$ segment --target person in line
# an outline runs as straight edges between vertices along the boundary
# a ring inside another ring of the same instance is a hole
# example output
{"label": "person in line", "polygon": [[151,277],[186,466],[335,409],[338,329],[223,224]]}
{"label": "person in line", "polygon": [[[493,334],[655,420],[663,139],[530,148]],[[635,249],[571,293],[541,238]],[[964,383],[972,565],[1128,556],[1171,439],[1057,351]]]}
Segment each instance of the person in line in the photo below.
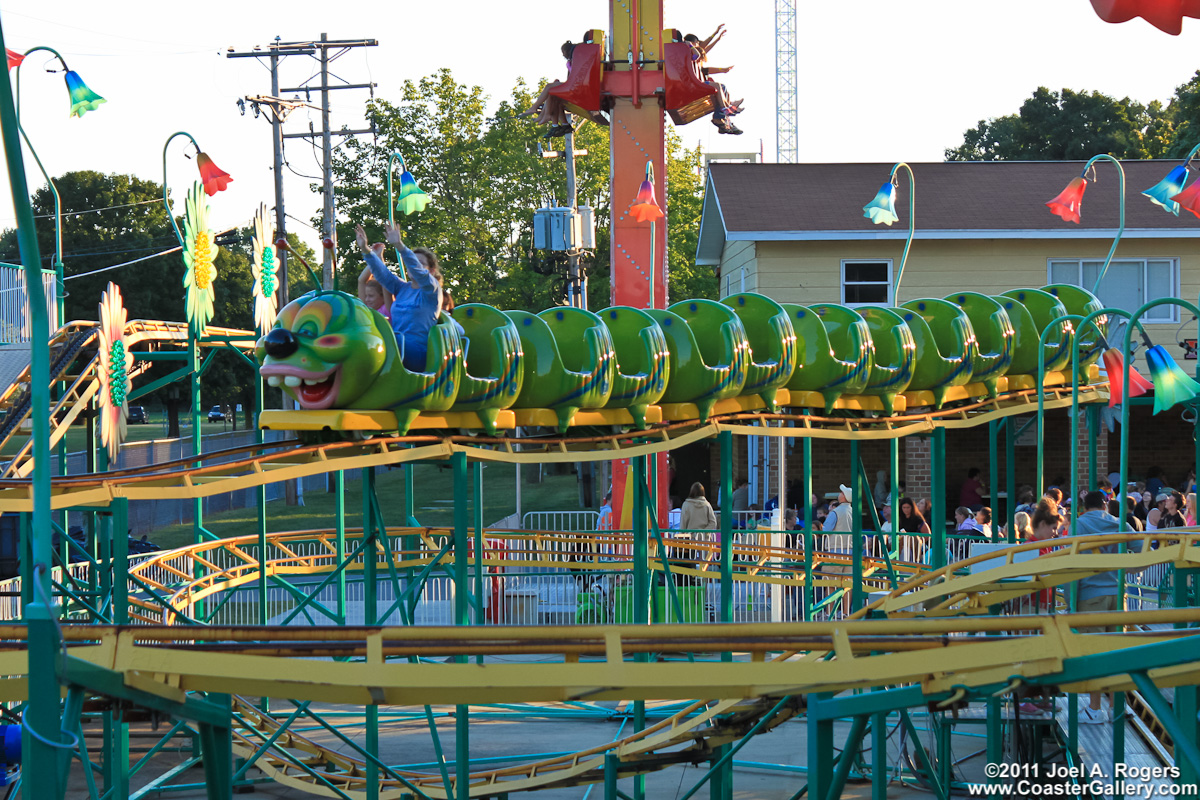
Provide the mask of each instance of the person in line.
{"label": "person in line", "polygon": [[1159,496],[1163,505],[1163,513],[1157,525],[1158,530],[1177,527],[1183,527],[1187,524],[1182,511],[1184,505],[1184,501],[1182,496],[1179,492],[1172,489],[1167,489]]}
{"label": "person in line", "polygon": [[992,523],[992,508],[984,506],[975,512],[975,520],[984,536],[991,538],[993,534]]}
{"label": "person in line", "polygon": [[1035,500],[1033,487],[1027,486],[1022,486],[1018,493],[1018,504],[1014,510],[1014,513],[1021,513],[1032,514],[1036,507],[1034,501]]}
{"label": "person in line", "polygon": [[1193,490],[1186,495],[1185,521],[1187,526],[1196,526],[1197,522],[1197,499],[1196,494]]}
{"label": "person in line", "polygon": [[703,485],[699,482],[694,482],[691,487],[688,498],[683,502],[680,523],[680,530],[690,531],[697,530],[714,531],[718,528],[715,514],[711,505],[706,498]]}
{"label": "person in line", "polygon": [[700,77],[714,86],[713,101],[715,109],[712,115],[712,122],[722,134],[740,135],[744,132],[731,123],[727,117],[740,113],[743,100],[731,101],[727,87],[723,84],[710,80],[712,75],[728,73],[734,67],[711,67],[707,65],[708,54],[725,33],[724,25],[722,23],[713,35],[702,42],[694,33],[685,35],[684,40],[693,46],[693,58],[699,70]]}
{"label": "person in line", "polygon": [[391,324],[401,350],[403,365],[412,372],[426,372],[427,339],[430,331],[440,315],[442,299],[442,275],[436,256],[426,248],[409,249],[402,241],[399,229],[389,223],[386,229],[387,241],[398,249],[409,279],[403,282],[385,266],[382,257],[384,247],[382,243],[369,244],[362,225],[355,225],[356,241],[373,276],[394,297],[391,309]]}
{"label": "person in line", "polygon": [[[839,486],[839,493],[836,504],[831,509],[822,527],[826,534],[820,549],[827,553],[851,557],[853,552],[852,535],[854,525],[852,501],[854,493],[851,487],[843,484]],[[827,574],[848,576],[853,574],[853,563],[849,564],[828,564],[823,568]],[[843,616],[850,612],[851,587],[847,586],[842,599]]]}
{"label": "person in line", "polygon": [[912,534],[931,534],[931,529],[925,518],[912,499],[905,497],[900,500],[897,531]]}
{"label": "person in line", "polygon": [[1132,496],[1126,496],[1125,501],[1126,513],[1122,514],[1121,508],[1122,504],[1119,499],[1113,499],[1108,501],[1108,513],[1120,520],[1123,515],[1126,528],[1131,532],[1140,532],[1144,531],[1143,523],[1136,515],[1133,511],[1135,504]]}
{"label": "person in line", "polygon": [[885,501],[879,509],[880,519],[880,532],[885,533],[889,533],[893,531],[892,508],[890,501]]}
{"label": "person in line", "polygon": [[1150,511],[1154,506],[1154,498],[1149,491],[1142,491],[1138,496],[1138,501],[1135,509],[1135,513],[1144,524]]}
{"label": "person in line", "polygon": [[960,491],[959,505],[967,507],[973,512],[978,511],[983,505],[983,499],[982,494],[985,489],[983,482],[980,476],[981,472],[979,468],[973,467],[968,470],[966,480],[962,485]]}
{"label": "person in line", "polygon": [[1057,507],[1061,507],[1063,500],[1063,492],[1056,486],[1052,486],[1045,491],[1044,497],[1053,501]]}
{"label": "person in line", "polygon": [[[1117,571],[1110,571],[1082,578],[1078,581],[1076,611],[1083,613],[1118,612],[1119,583]],[[1076,525],[1076,532],[1079,536],[1112,534],[1119,530],[1119,521],[1105,510],[1107,501],[1104,492],[1098,489],[1086,493],[1083,498],[1083,514],[1079,516]],[[1091,692],[1089,700],[1079,697],[1079,722],[1085,724],[1097,724],[1111,721],[1111,709],[1102,706],[1102,696],[1100,692]],[[1117,632],[1121,627],[1113,625],[1078,628],[1079,633],[1096,632]],[[1101,548],[1102,553],[1118,553],[1118,545],[1112,544]],[[1128,545],[1129,551],[1142,551],[1142,541],[1135,541]]]}
{"label": "person in line", "polygon": [[357,298],[373,310],[377,311],[391,323],[390,315],[393,298],[372,275],[370,266],[365,266],[358,277],[357,286]]}
{"label": "person in line", "polygon": [[745,527],[750,515],[743,512],[749,512],[749,495],[750,489],[746,477],[740,477],[735,482],[735,488],[732,494],[731,509],[734,514],[732,518],[732,527],[737,528]]}
{"label": "person in line", "polygon": [[965,506],[959,506],[955,511],[955,531],[961,533],[983,533],[971,509]]}
{"label": "person in line", "polygon": [[888,479],[888,472],[880,469],[877,473],[877,479],[873,489],[873,498],[877,507],[881,507],[890,500],[890,485]]}

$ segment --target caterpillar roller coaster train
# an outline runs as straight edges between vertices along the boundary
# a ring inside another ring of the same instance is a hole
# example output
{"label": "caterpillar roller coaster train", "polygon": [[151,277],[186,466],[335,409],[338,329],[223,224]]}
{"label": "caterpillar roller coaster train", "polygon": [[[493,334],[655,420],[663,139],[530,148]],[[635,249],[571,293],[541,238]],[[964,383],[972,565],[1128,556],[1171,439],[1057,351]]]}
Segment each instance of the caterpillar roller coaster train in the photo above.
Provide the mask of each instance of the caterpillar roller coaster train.
{"label": "caterpillar roller coaster train", "polygon": [[[1053,284],[1042,289],[1017,289],[995,297],[965,290],[942,299],[914,299],[897,308],[780,304],[761,294],[739,293],[719,300],[689,299],[660,310],[615,306],[596,312],[560,306],[540,312],[502,311],[483,304],[462,304],[430,330],[425,373],[406,370],[389,322],[355,298],[337,291],[313,291],[288,304],[256,348],[262,378],[291,395],[301,412],[265,412],[264,427],[343,427],[338,410],[376,411],[375,426],[404,435],[421,412],[466,412],[462,427],[483,427],[490,434],[519,425],[552,425],[564,433],[573,425],[605,422],[642,429],[665,420],[708,419],[716,407],[744,410],[804,407],[892,414],[898,410],[991,398],[1006,390],[1034,387],[1040,375],[1059,382],[1071,362],[1076,333],[1068,315],[1083,318],[1103,308],[1087,289]],[[1081,337],[1077,369],[1084,369],[1100,358],[1107,321],[1102,315]]]}

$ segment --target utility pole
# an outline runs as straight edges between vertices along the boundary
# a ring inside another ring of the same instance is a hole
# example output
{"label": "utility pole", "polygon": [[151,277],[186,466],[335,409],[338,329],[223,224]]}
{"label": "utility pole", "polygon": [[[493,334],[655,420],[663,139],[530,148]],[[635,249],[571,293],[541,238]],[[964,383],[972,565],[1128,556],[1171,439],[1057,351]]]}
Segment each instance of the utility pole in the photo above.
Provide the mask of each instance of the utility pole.
{"label": "utility pole", "polygon": [[[374,128],[331,131],[329,92],[347,89],[375,89],[376,83],[330,83],[330,63],[355,48],[378,46],[375,39],[330,40],[325,32],[315,41],[282,42],[278,36],[264,51],[260,46],[245,52],[228,51],[228,58],[269,58],[271,74],[271,94],[267,96],[247,96],[238,103],[252,103],[257,117],[260,106],[271,110],[276,202],[276,238],[286,236],[286,221],[283,191],[284,145],[286,139],[303,138],[313,141],[320,135],[322,151],[323,215],[321,234],[323,239],[334,240],[336,216],[332,172],[332,136],[374,133]],[[303,84],[299,86],[280,88],[279,66],[285,56],[304,55],[317,58],[320,64],[320,106],[314,106],[309,101],[314,87]],[[302,133],[284,133],[282,127],[290,112],[301,106],[321,111],[321,130]],[[322,282],[324,288],[334,288],[333,251],[323,247],[324,256]],[[288,302],[287,259],[286,253],[280,253],[281,275],[279,302],[280,308]],[[281,95],[294,95],[291,100],[286,99]],[[304,101],[297,96],[304,92]]]}
{"label": "utility pole", "polygon": [[[257,46],[246,52],[235,52],[231,47],[227,54],[229,58],[269,58],[271,85],[270,96],[248,95],[238,101],[243,113],[247,102],[251,104],[256,118],[265,107],[271,114],[276,223],[274,240],[287,236],[283,180],[285,138],[312,138],[315,133],[284,134],[283,124],[292,111],[302,107],[316,108],[297,96],[289,101],[280,95],[304,92],[307,98],[311,90],[305,86],[280,89],[279,69],[283,57],[294,55],[319,56],[321,67],[321,110],[323,162],[323,206],[322,239],[334,240],[335,216],[332,174],[332,138],[330,128],[329,91],[336,89],[374,89],[375,83],[330,85],[329,63],[354,48],[377,46],[377,41],[373,39],[331,41],[323,32],[319,41],[282,42],[279,36],[264,50]],[[280,265],[280,277],[277,300],[280,309],[289,302],[288,254],[283,248],[277,248]],[[322,285],[327,289],[334,288],[332,249],[321,247],[324,256]],[[302,504],[302,487],[299,481],[285,481],[285,504],[290,505]],[[338,131],[344,135],[374,133],[373,129]],[[292,400],[284,392],[283,403],[285,408],[293,408]]]}
{"label": "utility pole", "polygon": [[577,194],[577,182],[575,157],[589,152],[585,149],[575,150],[573,132],[564,136],[564,148],[561,152],[552,150],[540,152],[543,158],[564,158],[566,168],[567,190],[567,206],[572,210],[573,218],[580,221],[578,236],[571,237],[571,247],[565,250],[568,258],[568,278],[567,293],[568,305],[587,310],[586,284],[586,276],[580,266],[581,257],[584,251],[594,246],[592,230],[594,224],[591,212],[584,218],[580,217]]}

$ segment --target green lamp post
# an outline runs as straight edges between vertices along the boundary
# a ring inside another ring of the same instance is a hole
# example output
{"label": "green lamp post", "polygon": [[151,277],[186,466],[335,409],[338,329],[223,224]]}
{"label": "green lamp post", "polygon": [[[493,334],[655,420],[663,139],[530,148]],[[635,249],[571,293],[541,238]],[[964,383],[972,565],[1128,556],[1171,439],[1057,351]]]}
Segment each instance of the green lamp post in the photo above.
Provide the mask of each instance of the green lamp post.
{"label": "green lamp post", "polygon": [[864,217],[868,218],[874,223],[890,226],[899,219],[895,206],[897,172],[902,168],[909,174],[909,200],[908,231],[892,294],[892,306],[898,306],[899,290],[915,230],[915,178],[910,166],[904,162],[899,162],[893,166],[888,179],[882,186],[872,201],[863,207]]}
{"label": "green lamp post", "polygon": [[10,69],[15,67],[15,108],[17,116],[17,125],[20,135],[38,167],[48,184],[54,198],[55,210],[55,248],[53,265],[56,276],[55,296],[57,321],[60,325],[65,315],[64,264],[62,258],[62,219],[61,200],[57,187],[39,157],[20,121],[20,87],[21,65],[25,58],[38,51],[48,52],[57,59],[65,73],[65,82],[68,89],[71,103],[69,117],[80,117],[107,101],[87,87],[76,71],[70,70],[61,54],[55,49],[45,46],[35,46],[22,54],[8,53],[8,64]]}
{"label": "green lamp post", "polygon": [[1119,225],[1114,239],[1092,289],[1092,294],[1098,294],[1099,288],[1106,273],[1125,228],[1125,175],[1120,162],[1109,154],[1099,154],[1090,158],[1086,163],[1079,177],[1074,178],[1060,194],[1045,204],[1052,212],[1065,220],[1079,224],[1081,220],[1080,214],[1083,194],[1088,183],[1086,176],[1097,160],[1108,160],[1116,166],[1119,180]]}

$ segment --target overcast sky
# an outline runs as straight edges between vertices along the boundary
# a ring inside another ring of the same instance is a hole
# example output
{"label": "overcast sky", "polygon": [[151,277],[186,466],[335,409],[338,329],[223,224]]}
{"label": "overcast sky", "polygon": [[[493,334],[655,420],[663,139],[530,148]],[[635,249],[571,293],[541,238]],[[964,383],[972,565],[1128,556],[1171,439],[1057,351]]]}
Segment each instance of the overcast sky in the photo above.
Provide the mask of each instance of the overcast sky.
{"label": "overcast sky", "polygon": [[[81,119],[67,119],[69,101],[61,76],[43,71],[52,61],[40,52],[27,59],[22,76],[22,121],[51,174],[80,169],[127,173],[162,181],[162,144],[172,132],[186,129],[236,182],[213,200],[214,223],[220,227],[245,224],[260,201],[273,205],[269,124],[238,113],[237,97],[269,92],[269,71],[255,60],[225,59],[226,48],[245,50],[280,37],[284,40],[376,38],[380,46],[353,51],[333,64],[336,75],[350,83],[378,82],[378,96],[397,99],[399,84],[449,66],[459,81],[483,86],[493,104],[507,96],[518,76],[532,82],[564,72],[558,46],[593,27],[608,28],[608,3],[597,0],[544,4],[465,0],[435,3],[226,2],[179,4],[125,0],[0,1],[0,19],[8,47],[22,51],[39,44],[53,46],[107,103]],[[1165,99],[1196,70],[1200,20],[1186,20],[1182,36],[1166,36],[1139,19],[1114,26],[1099,21],[1087,0],[844,0],[837,2],[798,1],[799,153],[801,161],[935,161],[981,118],[1011,113],[1038,86],[1094,90],[1142,101]],[[735,97],[745,97],[741,137],[718,136],[706,119],[680,129],[683,140],[716,151],[762,149],[766,161],[775,161],[775,32],[772,0],[665,0],[667,25],[705,36],[723,21],[730,31],[711,56],[713,65],[736,65],[726,81]],[[307,225],[320,208],[309,179],[288,172],[286,186],[287,211]],[[366,91],[344,91],[333,94],[334,126],[362,127]],[[197,173],[178,139],[168,155],[169,185],[179,198]],[[288,140],[287,155],[291,168],[305,176],[319,174],[319,154],[301,140]],[[315,78],[318,63],[305,56],[284,60],[282,85],[293,86]],[[288,123],[289,132],[320,126],[319,115],[299,110]],[[0,227],[12,226],[11,201],[6,191],[0,202]],[[297,221],[290,227],[316,247],[317,234]],[[31,161],[28,166],[31,188],[43,184]]]}

